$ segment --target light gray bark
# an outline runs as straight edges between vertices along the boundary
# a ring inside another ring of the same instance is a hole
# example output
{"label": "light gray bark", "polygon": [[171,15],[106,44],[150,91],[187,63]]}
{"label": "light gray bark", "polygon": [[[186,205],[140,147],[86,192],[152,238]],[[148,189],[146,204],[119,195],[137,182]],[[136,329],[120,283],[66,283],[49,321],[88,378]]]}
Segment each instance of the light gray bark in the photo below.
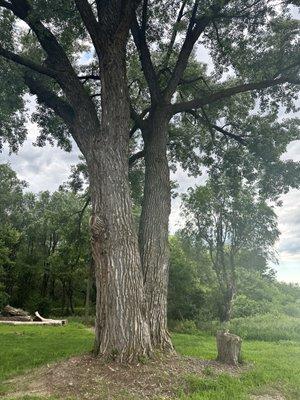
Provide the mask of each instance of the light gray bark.
{"label": "light gray bark", "polygon": [[242,339],[238,336],[229,333],[229,332],[219,331],[216,337],[218,354],[217,359],[218,361],[231,365],[237,366],[241,361],[241,351]]}

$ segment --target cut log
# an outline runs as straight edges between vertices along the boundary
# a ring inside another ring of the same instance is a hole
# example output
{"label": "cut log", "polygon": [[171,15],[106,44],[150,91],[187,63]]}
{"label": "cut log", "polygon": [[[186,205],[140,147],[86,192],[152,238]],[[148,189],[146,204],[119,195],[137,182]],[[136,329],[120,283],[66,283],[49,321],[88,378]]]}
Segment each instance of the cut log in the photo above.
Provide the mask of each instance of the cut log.
{"label": "cut log", "polygon": [[14,321],[4,320],[0,320],[0,325],[12,325],[16,326],[21,325],[32,325],[41,326],[45,325],[52,326],[61,326],[66,324],[67,322],[64,320],[49,320],[44,322],[38,321]]}
{"label": "cut log", "polygon": [[241,361],[241,350],[242,340],[238,335],[231,334],[227,331],[219,331],[216,336],[217,344],[218,355],[217,360],[224,363],[231,365],[237,366]]}
{"label": "cut log", "polygon": [[50,326],[52,324],[59,325],[63,325],[67,324],[67,320],[56,320],[43,318],[39,313],[37,310],[35,313],[35,317],[33,319],[34,322],[44,323],[47,324],[47,322]]}
{"label": "cut log", "polygon": [[12,307],[9,305],[8,305],[4,307],[2,312],[3,316],[7,316],[24,317],[30,317],[29,313],[21,309]]}
{"label": "cut log", "polygon": [[29,316],[0,316],[0,321],[13,321],[28,322],[32,321],[32,318]]}

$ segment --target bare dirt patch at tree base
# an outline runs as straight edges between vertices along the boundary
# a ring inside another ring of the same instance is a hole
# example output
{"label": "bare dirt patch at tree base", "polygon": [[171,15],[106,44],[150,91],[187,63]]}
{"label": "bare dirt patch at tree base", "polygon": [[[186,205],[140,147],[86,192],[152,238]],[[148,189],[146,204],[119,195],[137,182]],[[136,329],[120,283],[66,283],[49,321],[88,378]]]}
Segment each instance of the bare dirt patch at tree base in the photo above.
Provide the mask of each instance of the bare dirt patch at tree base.
{"label": "bare dirt patch at tree base", "polygon": [[190,373],[205,376],[208,370],[210,375],[217,375],[221,373],[228,373],[236,376],[246,367],[229,367],[214,361],[205,361],[190,357],[170,356],[159,360],[149,361],[145,364],[123,365],[112,363],[108,364],[89,355],[74,357],[64,361],[46,366],[6,382],[12,386],[8,398],[19,397],[23,395],[56,396],[60,398],[67,398],[96,400],[149,399],[170,399],[176,397],[179,388],[186,390],[185,376]]}
{"label": "bare dirt patch at tree base", "polygon": [[251,400],[285,400],[285,399],[281,394],[275,393],[277,394],[273,394],[257,395],[253,395],[251,396]]}

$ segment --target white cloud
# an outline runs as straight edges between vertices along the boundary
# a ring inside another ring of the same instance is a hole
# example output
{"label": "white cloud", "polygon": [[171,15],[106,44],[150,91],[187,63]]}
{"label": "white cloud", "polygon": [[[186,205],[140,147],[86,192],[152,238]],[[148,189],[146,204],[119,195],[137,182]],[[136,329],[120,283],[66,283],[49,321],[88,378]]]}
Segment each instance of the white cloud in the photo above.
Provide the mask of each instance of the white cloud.
{"label": "white cloud", "polygon": [[9,162],[20,178],[28,182],[29,186],[28,190],[35,192],[46,190],[55,191],[62,182],[66,181],[70,173],[70,165],[78,163],[78,157],[80,153],[75,143],[74,142],[72,152],[68,153],[57,147],[49,144],[41,148],[33,145],[38,134],[38,129],[36,125],[29,123],[28,126],[28,138],[17,154],[9,155],[7,150],[0,154],[0,162],[3,163]]}

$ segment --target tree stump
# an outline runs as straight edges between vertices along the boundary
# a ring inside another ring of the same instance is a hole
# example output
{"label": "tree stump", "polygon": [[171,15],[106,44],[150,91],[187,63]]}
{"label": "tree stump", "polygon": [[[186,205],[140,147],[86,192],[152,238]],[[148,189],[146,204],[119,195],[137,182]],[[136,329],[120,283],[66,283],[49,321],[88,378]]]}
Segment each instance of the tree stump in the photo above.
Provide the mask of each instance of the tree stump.
{"label": "tree stump", "polygon": [[224,363],[231,365],[237,366],[241,361],[241,348],[242,340],[238,335],[231,334],[227,331],[219,331],[216,336],[218,353],[217,360]]}

